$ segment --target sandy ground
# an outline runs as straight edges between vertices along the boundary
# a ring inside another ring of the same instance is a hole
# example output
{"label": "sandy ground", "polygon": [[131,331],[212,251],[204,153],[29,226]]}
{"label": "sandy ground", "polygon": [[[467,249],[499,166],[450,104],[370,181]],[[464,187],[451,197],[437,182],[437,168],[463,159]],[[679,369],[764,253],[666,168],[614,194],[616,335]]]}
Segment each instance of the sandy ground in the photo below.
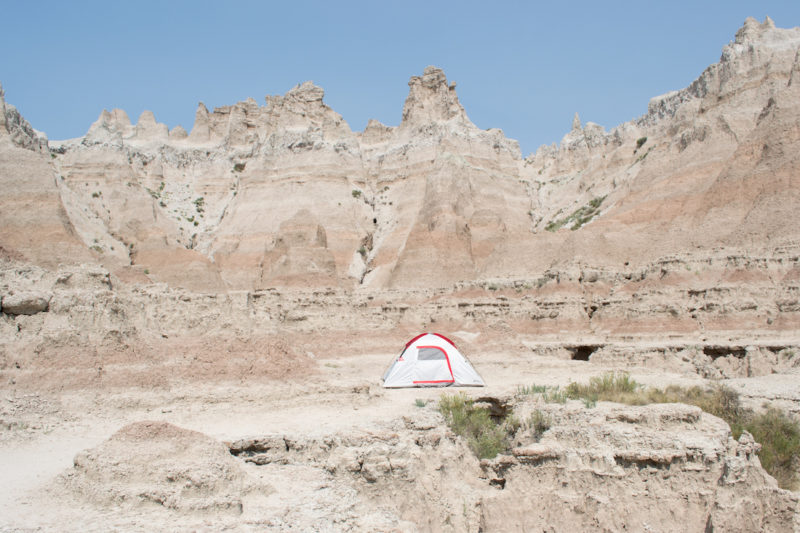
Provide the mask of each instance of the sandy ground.
{"label": "sandy ground", "polygon": [[[0,531],[58,528],[59,521],[64,519],[64,511],[52,508],[47,489],[58,475],[70,468],[76,453],[98,445],[124,425],[141,420],[166,421],[183,428],[195,430],[226,443],[243,437],[279,434],[312,437],[352,431],[370,431],[415,409],[415,400],[437,400],[443,389],[382,389],[380,377],[394,355],[382,353],[368,355],[317,360],[319,372],[309,379],[253,384],[194,384],[158,391],[136,388],[105,391],[73,391],[50,395],[3,393],[6,413],[0,446],[0,471],[3,477],[0,492]],[[525,353],[491,353],[470,357],[488,387],[459,389],[473,396],[501,396],[513,394],[520,385],[565,385],[571,381],[582,381],[611,369],[588,362],[564,360]],[[800,398],[800,381],[795,374],[731,380],[731,385],[751,396],[758,404],[778,386],[781,398]],[[672,374],[646,369],[629,369],[635,380],[648,385],[664,386],[670,383],[692,385],[704,382],[696,376]]]}

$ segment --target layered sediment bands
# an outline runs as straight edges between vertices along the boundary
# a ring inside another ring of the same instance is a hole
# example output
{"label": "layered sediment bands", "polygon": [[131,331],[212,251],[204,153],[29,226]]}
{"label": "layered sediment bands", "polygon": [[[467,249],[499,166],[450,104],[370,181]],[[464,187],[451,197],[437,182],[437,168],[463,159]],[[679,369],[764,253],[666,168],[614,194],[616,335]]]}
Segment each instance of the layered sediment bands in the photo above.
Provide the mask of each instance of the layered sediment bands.
{"label": "layered sediment bands", "polygon": [[[411,78],[400,125],[392,128],[372,120],[362,133],[353,132],[342,117],[323,103],[324,90],[307,81],[281,96],[268,96],[262,106],[252,99],[209,111],[201,102],[190,134],[179,127],[170,132],[147,111],[133,125],[123,110],[104,111],[82,139],[51,144],[57,182],[69,221],[96,259],[129,279],[149,279],[200,290],[254,290],[269,287],[307,287],[437,288],[465,281],[538,277],[549,268],[572,261],[621,272],[671,254],[690,252],[700,259],[722,245],[736,253],[798,246],[791,214],[799,208],[796,128],[799,30],[777,29],[769,18],[763,24],[749,18],[720,59],[687,88],[651,99],[646,115],[609,130],[575,116],[571,129],[558,146],[544,147],[523,160],[517,143],[498,130],[482,130],[473,125],[442,70],[432,67]],[[292,239],[283,234],[300,224],[325,234],[325,239]],[[33,129],[15,128],[28,134],[18,148],[35,145]],[[30,149],[27,155],[48,166],[46,155]]]}
{"label": "layered sediment bands", "polygon": [[[11,134],[6,126],[0,127],[0,188],[2,192],[2,207],[0,211],[0,254],[26,262],[52,268],[65,261],[77,263],[92,261],[90,252],[80,238],[60,199],[58,178],[48,160],[49,156],[38,151],[38,147],[19,140],[33,141],[23,135],[30,126],[17,115],[13,115],[21,121],[21,126],[15,129],[12,123]],[[0,87],[0,114],[5,108]]]}
{"label": "layered sediment bands", "polygon": [[[319,349],[320,342],[328,355],[394,351],[408,336],[427,329],[462,333],[459,342],[469,352],[509,350],[527,359],[548,356],[614,367],[638,367],[716,379],[761,376],[776,372],[793,372],[800,364],[800,342],[795,334],[800,328],[800,264],[797,255],[744,256],[722,254],[699,262],[687,257],[673,257],[624,273],[576,267],[548,271],[542,278],[461,284],[441,289],[352,289],[325,287],[200,293],[154,285],[129,287],[103,269],[65,268],[55,273],[33,268],[2,270],[0,289],[4,295],[34,293],[46,296],[48,308],[31,316],[3,315],[2,339],[6,376],[21,385],[48,378],[55,357],[89,378],[99,360],[116,361],[118,371],[134,366],[161,379],[168,368],[182,368],[196,338],[206,338],[202,351],[238,366],[239,357],[257,353],[259,338],[287,337],[300,354]],[[334,268],[333,258],[324,248],[324,235],[314,223],[286,229],[287,238],[303,240],[304,246],[292,246],[284,256],[280,245],[269,268],[275,279],[292,276],[295,260],[309,260],[328,268],[318,274],[323,282]],[[231,352],[230,339],[238,339],[245,344]],[[220,373],[219,379],[229,379],[236,371]],[[107,384],[112,371],[104,365]],[[84,355],[72,359],[66,352]]]}

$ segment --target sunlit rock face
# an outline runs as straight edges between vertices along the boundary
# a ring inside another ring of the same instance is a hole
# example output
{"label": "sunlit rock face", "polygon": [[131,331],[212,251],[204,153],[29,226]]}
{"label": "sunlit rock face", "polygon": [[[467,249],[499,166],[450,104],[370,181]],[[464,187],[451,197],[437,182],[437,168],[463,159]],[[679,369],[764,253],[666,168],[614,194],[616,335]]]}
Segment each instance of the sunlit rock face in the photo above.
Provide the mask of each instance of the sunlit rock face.
{"label": "sunlit rock face", "polygon": [[[8,229],[0,246],[41,263],[98,261],[123,277],[211,291],[291,286],[434,288],[465,281],[536,277],[550,268],[575,264],[620,270],[682,252],[701,257],[724,246],[736,253],[758,249],[762,254],[797,244],[797,231],[791,215],[798,209],[798,96],[800,29],[778,29],[768,18],[762,23],[749,18],[717,62],[706,69],[689,87],[651,99],[646,115],[608,130],[576,116],[564,139],[523,159],[517,143],[498,130],[480,130],[469,119],[456,94],[456,85],[434,66],[411,78],[400,124],[392,128],[371,120],[363,132],[353,132],[340,115],[324,104],[324,90],[307,81],[281,96],[268,96],[262,105],[252,99],[210,111],[200,102],[190,133],[178,126],[170,130],[146,110],[134,124],[123,110],[104,111],[82,139],[49,143],[3,100],[0,134],[5,141],[6,180],[33,173],[44,182],[36,191],[50,190],[53,206],[31,215],[43,220],[25,222],[31,236],[43,225],[42,247]],[[6,190],[21,191],[34,182],[25,177]],[[23,218],[4,208],[11,229]]]}

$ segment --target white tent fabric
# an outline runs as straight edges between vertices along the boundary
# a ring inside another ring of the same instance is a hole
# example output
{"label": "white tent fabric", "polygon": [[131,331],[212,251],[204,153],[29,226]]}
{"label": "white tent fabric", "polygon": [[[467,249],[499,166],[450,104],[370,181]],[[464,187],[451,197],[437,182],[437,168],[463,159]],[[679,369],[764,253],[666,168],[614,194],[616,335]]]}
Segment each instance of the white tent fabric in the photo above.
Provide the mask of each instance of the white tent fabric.
{"label": "white tent fabric", "polygon": [[437,333],[424,333],[409,341],[402,352],[383,375],[384,387],[388,388],[409,387],[477,386],[484,386],[484,382],[467,360],[458,350],[452,341]]}

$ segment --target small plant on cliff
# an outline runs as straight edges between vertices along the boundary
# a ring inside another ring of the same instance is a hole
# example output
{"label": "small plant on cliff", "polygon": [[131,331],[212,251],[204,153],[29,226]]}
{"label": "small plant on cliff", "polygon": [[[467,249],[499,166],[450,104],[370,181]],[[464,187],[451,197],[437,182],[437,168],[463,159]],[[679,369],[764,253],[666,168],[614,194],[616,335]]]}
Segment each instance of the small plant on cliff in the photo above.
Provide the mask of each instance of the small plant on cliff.
{"label": "small plant on cliff", "polygon": [[354,189],[351,192],[352,197],[358,199],[356,198],[360,198],[362,193],[360,190]]}
{"label": "small plant on cliff", "polygon": [[642,138],[638,138],[636,142],[636,149],[635,151],[641,148],[647,141],[647,137],[640,137]]}
{"label": "small plant on cliff", "polygon": [[236,172],[241,172],[245,169],[246,165],[246,163],[235,163],[233,169]]}
{"label": "small plant on cliff", "polygon": [[478,458],[493,458],[498,454],[509,449],[509,438],[520,426],[518,420],[509,413],[504,419],[498,422],[492,419],[490,412],[487,407],[478,406],[462,392],[452,395],[442,395],[439,401],[439,409],[451,430],[466,440],[469,447]]}
{"label": "small plant on cliff", "polygon": [[548,414],[544,413],[538,409],[535,409],[529,416],[526,422],[527,426],[533,434],[534,439],[537,443],[548,429],[549,430],[552,424],[552,419]]}
{"label": "small plant on cliff", "polygon": [[606,197],[594,197],[589,203],[575,210],[569,216],[549,222],[545,227],[546,231],[554,232],[566,225],[571,225],[570,229],[574,231],[578,229],[591,220],[599,214],[599,209]]}
{"label": "small plant on cliff", "polygon": [[627,373],[612,373],[596,376],[591,378],[588,385],[579,384],[574,382],[569,384],[566,391],[566,395],[572,399],[580,399],[595,402],[599,400],[606,401],[611,401],[620,403],[639,404],[637,390],[641,388]]}
{"label": "small plant on cliff", "polygon": [[758,454],[762,466],[777,480],[780,487],[794,490],[798,489],[797,474],[797,467],[800,460],[800,425],[782,412],[774,408],[768,408],[765,412],[753,418],[746,424],[746,428],[753,436],[756,441],[762,444],[762,449]]}

